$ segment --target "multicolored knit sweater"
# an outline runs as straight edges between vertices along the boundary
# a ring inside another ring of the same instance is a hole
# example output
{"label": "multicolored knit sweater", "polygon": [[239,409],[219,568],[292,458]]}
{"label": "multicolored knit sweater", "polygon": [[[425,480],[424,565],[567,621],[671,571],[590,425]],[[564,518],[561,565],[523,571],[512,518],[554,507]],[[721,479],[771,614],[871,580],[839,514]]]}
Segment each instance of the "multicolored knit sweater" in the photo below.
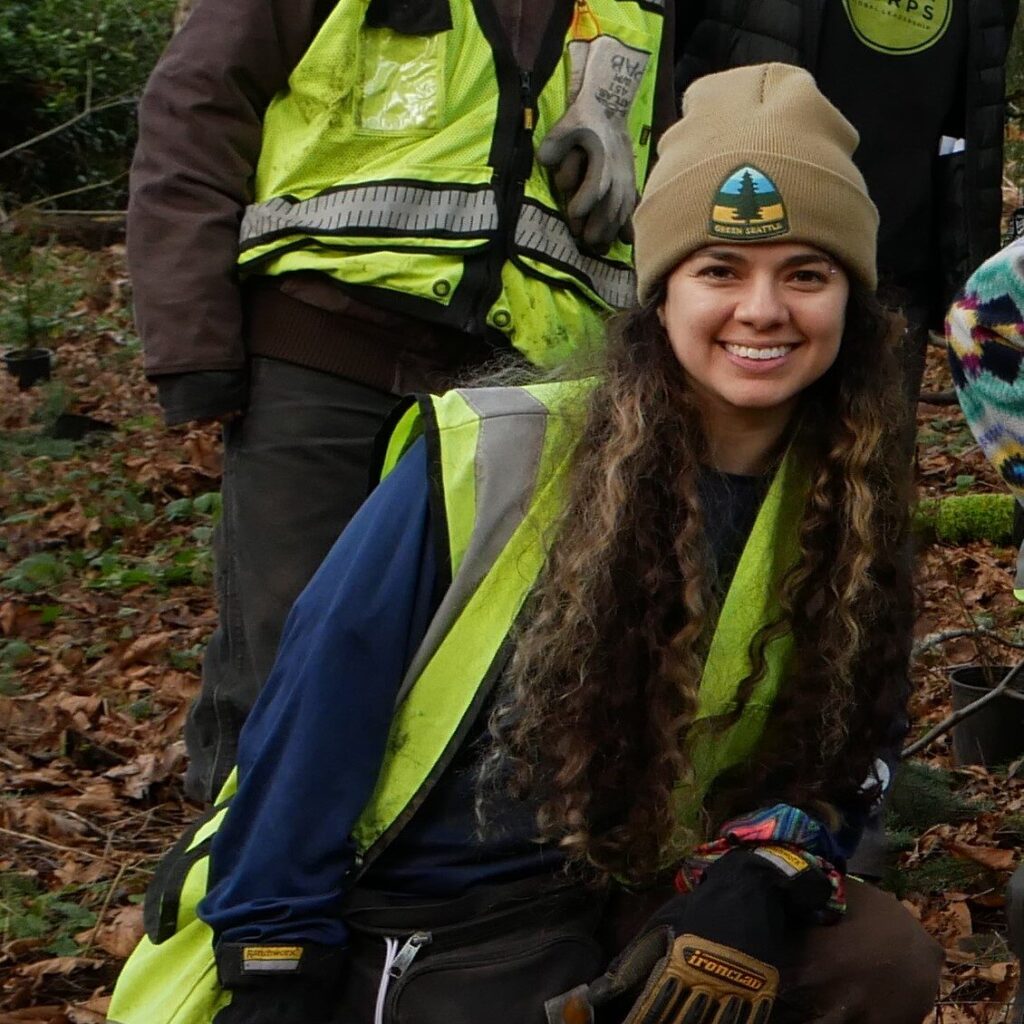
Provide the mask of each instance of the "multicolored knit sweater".
{"label": "multicolored knit sweater", "polygon": [[972,431],[982,449],[1016,498],[1024,504],[1024,239],[1017,239],[981,265],[971,276],[946,317],[946,336],[950,363],[959,401]]}

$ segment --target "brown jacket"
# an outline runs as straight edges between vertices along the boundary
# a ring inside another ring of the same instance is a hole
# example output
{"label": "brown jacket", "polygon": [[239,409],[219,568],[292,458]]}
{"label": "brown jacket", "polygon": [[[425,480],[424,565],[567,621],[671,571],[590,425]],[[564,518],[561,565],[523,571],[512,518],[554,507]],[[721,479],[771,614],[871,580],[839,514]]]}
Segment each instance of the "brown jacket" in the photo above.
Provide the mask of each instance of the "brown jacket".
{"label": "brown jacket", "polygon": [[[319,274],[289,275],[277,280],[264,278],[240,287],[236,271],[238,229],[260,151],[263,113],[307,48],[335,0],[201,0],[156,67],[141,102],[139,142],[132,169],[128,225],[128,257],[134,288],[137,326],[144,342],[146,374],[162,383],[162,398],[176,390],[194,392],[173,420],[231,411],[240,402],[237,380],[251,354],[267,355],[349,377],[381,389],[398,392],[431,386],[466,363],[477,363],[489,350],[483,340],[413,320],[354,299]],[[492,0],[521,67],[532,65],[551,0]],[[658,134],[675,118],[671,79],[673,30],[669,0],[663,37],[655,127]],[[182,374],[201,375],[202,379],[181,381]]]}

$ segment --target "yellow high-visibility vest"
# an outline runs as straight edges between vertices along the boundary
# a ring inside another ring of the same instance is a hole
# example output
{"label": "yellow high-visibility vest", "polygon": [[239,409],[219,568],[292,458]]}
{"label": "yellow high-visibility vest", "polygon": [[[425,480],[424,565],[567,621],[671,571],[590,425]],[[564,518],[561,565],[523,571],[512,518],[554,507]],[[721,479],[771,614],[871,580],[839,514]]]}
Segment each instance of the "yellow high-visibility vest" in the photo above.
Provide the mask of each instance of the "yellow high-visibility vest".
{"label": "yellow high-visibility vest", "polygon": [[549,172],[535,161],[535,149],[566,110],[571,87],[569,44],[584,45],[598,35],[612,36],[624,48],[615,73],[632,102],[628,118],[638,184],[646,179],[664,0],[576,0],[576,4],[556,3],[533,72],[518,69],[487,0],[450,3],[451,29],[429,35],[409,35],[365,25],[367,1],[338,3],[266,113],[253,200],[241,223],[239,265],[244,272],[272,275],[311,270],[323,272],[368,301],[463,330],[499,332],[535,364],[552,366],[583,345],[600,343],[606,313],[636,301],[631,247],[617,241],[601,258],[581,252],[553,192]]}
{"label": "yellow high-visibility vest", "polygon": [[[516,388],[483,388],[454,391],[411,405],[396,426],[381,467],[385,475],[418,437],[426,434],[432,478],[440,481],[443,506],[434,509],[437,530],[445,537],[452,581],[403,679],[377,784],[352,831],[360,871],[384,850],[417,810],[460,747],[504,667],[509,651],[508,637],[544,565],[546,542],[565,506],[567,474],[590,387],[585,381]],[[238,779],[233,771],[210,814],[190,830],[161,862],[145,901],[146,934],[125,965],[114,992],[108,1016],[109,1024],[208,1024],[232,996],[218,984],[211,929],[196,913],[207,888],[209,844],[229,810]],[[765,497],[727,593],[702,674],[696,720],[720,719],[735,709],[736,687],[750,674],[749,643],[762,624],[778,617],[777,594],[769,581],[779,581],[798,556],[797,530],[806,493],[805,476],[787,455]],[[756,685],[738,720],[725,731],[695,730],[689,746],[695,772],[677,790],[677,811],[692,825],[708,788],[721,773],[744,760],[756,747],[790,659],[793,638],[785,634],[765,646],[766,671]]]}

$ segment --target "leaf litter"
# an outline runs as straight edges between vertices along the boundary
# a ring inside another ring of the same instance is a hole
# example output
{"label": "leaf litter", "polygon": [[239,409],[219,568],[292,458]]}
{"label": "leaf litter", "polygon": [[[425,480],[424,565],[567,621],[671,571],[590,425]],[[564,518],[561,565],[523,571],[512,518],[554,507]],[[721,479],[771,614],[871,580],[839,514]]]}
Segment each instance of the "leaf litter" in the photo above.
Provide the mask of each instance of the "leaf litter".
{"label": "leaf litter", "polygon": [[[100,1024],[119,968],[142,932],[141,897],[158,859],[199,811],[181,793],[185,756],[181,736],[188,704],[198,690],[201,650],[216,620],[210,584],[209,538],[219,506],[220,445],[214,428],[163,428],[152,388],[143,380],[140,347],[131,326],[122,246],[92,254],[58,248],[66,287],[83,295],[53,340],[57,360],[52,383],[22,393],[6,374],[0,380],[0,859],[0,1020],[5,1024]],[[937,787],[919,822],[894,822],[892,867],[885,883],[946,949],[941,1002],[933,1017],[945,1024],[981,1024],[1006,1018],[1018,971],[1007,944],[1003,890],[1024,846],[1024,774],[1020,762],[1000,770],[953,766],[948,734],[915,759]],[[984,629],[1012,642],[1024,642],[1024,613],[1010,593],[1015,551],[977,541],[956,547],[935,545],[920,550],[918,639],[960,629],[972,632],[924,650],[915,663],[912,708],[916,736],[949,714],[948,667],[962,663],[1004,664],[1018,654],[979,632]],[[919,406],[917,467],[921,496],[1000,492],[1000,482],[974,442],[958,408]],[[75,442],[53,437],[53,423],[61,413],[89,416],[116,428]],[[952,386],[941,350],[931,349],[924,390],[937,392]]]}

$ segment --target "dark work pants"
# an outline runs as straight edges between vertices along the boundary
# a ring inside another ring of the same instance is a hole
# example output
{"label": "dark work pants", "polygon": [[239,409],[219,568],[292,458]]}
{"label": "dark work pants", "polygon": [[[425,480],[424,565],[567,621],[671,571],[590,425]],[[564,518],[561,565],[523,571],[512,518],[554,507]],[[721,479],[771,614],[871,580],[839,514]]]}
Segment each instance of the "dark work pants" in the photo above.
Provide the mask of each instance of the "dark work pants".
{"label": "dark work pants", "polygon": [[214,533],[215,582],[220,620],[204,655],[202,688],[186,723],[185,736],[190,762],[184,785],[189,796],[204,803],[213,800],[235,761],[239,731],[272,666],[284,621],[292,604],[369,491],[369,464],[376,436],[396,402],[395,397],[349,380],[273,359],[252,359],[249,404],[244,416],[226,426],[221,520]]}

